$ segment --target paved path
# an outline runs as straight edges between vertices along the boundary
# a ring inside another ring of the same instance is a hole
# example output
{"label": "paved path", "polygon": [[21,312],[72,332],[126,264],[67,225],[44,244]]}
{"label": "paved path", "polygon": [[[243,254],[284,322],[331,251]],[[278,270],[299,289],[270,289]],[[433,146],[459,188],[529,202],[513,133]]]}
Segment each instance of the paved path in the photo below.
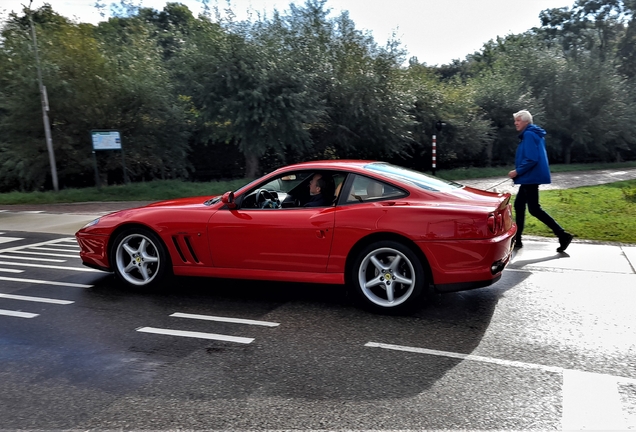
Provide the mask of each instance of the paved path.
{"label": "paved path", "polygon": [[[627,180],[636,179],[636,168],[628,168],[620,170],[601,170],[579,171],[560,173],[552,173],[552,183],[549,185],[541,185],[540,190],[566,189],[584,186],[589,186],[610,183]],[[481,179],[463,180],[457,182],[469,186],[487,190],[495,190],[499,192],[505,192],[516,193],[517,187],[513,184],[512,180],[508,180],[503,177]]]}

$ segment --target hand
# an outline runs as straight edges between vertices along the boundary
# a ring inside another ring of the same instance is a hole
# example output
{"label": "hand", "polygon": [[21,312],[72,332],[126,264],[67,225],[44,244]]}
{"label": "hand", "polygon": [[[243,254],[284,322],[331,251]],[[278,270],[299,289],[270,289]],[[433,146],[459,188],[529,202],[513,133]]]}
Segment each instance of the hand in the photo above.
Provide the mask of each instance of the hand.
{"label": "hand", "polygon": [[514,179],[517,175],[517,171],[515,170],[513,170],[509,172],[508,175],[509,178]]}

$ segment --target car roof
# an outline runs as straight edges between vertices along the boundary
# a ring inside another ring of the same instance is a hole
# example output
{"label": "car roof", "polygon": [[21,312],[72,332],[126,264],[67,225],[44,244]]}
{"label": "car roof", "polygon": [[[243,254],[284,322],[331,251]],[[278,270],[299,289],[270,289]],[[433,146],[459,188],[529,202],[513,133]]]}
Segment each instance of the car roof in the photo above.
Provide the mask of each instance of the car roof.
{"label": "car roof", "polygon": [[345,169],[354,169],[358,170],[370,163],[381,163],[383,162],[372,160],[323,160],[302,162],[282,167],[278,170],[303,169],[322,169],[326,170]]}

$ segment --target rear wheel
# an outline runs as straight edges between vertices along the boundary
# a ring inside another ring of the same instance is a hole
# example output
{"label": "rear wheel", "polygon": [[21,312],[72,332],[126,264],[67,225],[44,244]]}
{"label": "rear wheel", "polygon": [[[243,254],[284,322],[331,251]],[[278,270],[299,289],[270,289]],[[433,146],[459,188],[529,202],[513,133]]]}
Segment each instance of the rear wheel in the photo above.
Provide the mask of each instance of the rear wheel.
{"label": "rear wheel", "polygon": [[159,286],[170,272],[170,262],[168,254],[160,238],[151,230],[140,228],[131,228],[120,233],[114,240],[111,261],[115,273],[120,280],[129,285],[136,287],[147,288]]}
{"label": "rear wheel", "polygon": [[350,280],[360,300],[364,306],[378,312],[405,312],[412,308],[422,293],[425,285],[425,274],[422,264],[416,254],[409,248],[401,243],[393,241],[380,241],[369,245],[358,254],[351,271]]}

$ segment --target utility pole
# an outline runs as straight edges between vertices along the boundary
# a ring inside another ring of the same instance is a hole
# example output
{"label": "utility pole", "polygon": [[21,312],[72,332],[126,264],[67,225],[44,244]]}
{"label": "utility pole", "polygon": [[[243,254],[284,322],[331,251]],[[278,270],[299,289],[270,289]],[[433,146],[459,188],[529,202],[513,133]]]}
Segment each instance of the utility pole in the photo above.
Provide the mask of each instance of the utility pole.
{"label": "utility pole", "polygon": [[55,192],[59,191],[58,181],[55,157],[53,147],[48,112],[49,109],[48,100],[46,89],[42,82],[42,75],[40,65],[37,42],[34,24],[32,19],[31,6],[33,0],[31,0],[29,4],[29,18],[32,34],[35,52],[38,81],[41,97],[42,111],[46,142],[49,158],[53,185]]}

